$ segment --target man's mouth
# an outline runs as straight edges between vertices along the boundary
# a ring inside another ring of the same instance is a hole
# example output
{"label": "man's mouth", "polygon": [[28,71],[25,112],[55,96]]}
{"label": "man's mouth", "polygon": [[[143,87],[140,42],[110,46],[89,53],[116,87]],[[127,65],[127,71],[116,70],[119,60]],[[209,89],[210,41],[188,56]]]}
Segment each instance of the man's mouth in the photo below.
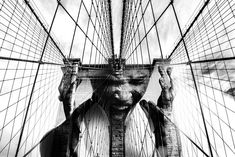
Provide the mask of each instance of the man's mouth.
{"label": "man's mouth", "polygon": [[123,103],[118,104],[114,103],[116,104],[111,104],[111,108],[115,110],[120,111],[128,110],[131,106],[130,104],[121,104]]}

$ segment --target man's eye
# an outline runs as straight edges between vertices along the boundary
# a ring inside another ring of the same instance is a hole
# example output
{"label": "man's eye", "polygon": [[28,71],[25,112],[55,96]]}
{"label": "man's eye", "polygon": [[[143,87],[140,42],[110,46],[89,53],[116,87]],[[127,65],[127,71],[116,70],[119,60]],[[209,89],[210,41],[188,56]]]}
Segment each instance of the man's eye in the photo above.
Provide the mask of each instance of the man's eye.
{"label": "man's eye", "polygon": [[141,84],[146,80],[143,78],[138,78],[134,79],[131,79],[129,82],[130,84],[137,85]]}
{"label": "man's eye", "polygon": [[109,80],[107,81],[109,85],[116,85],[120,84],[120,81],[114,80]]}

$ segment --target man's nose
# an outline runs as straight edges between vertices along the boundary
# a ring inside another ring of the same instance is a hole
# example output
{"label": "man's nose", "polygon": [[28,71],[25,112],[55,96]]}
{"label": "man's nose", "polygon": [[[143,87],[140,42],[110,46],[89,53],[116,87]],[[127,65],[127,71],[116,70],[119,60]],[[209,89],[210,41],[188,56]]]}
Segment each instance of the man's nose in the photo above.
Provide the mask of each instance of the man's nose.
{"label": "man's nose", "polygon": [[130,100],[132,98],[132,94],[130,90],[131,90],[129,86],[127,85],[123,85],[121,86],[116,90],[115,94],[115,98],[119,99],[120,100]]}
{"label": "man's nose", "polygon": [[122,100],[130,100],[132,96],[131,92],[130,91],[122,90],[118,92],[120,93],[116,96],[118,97],[114,96],[117,98],[121,99]]}

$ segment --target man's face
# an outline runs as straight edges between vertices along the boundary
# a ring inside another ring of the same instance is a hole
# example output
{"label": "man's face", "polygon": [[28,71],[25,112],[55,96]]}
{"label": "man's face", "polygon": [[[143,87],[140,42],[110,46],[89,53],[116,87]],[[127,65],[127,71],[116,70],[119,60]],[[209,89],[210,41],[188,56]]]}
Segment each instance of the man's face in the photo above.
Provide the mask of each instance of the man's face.
{"label": "man's face", "polygon": [[120,111],[129,111],[142,97],[146,90],[149,81],[150,75],[150,71],[147,69],[141,69],[139,70],[126,70],[125,69],[123,73],[115,72],[111,73],[109,76],[108,74],[106,79],[98,80],[99,79],[95,80],[93,78],[92,82],[91,80],[94,91],[94,92],[100,102],[109,107],[113,110]]}

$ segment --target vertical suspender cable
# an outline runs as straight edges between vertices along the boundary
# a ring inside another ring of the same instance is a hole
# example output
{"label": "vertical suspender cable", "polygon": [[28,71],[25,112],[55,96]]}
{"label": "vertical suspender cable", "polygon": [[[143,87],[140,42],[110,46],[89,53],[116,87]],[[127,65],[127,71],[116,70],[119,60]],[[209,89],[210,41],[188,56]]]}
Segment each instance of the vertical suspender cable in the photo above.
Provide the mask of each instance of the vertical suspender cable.
{"label": "vertical suspender cable", "polygon": [[77,17],[76,22],[74,28],[75,26],[72,39],[70,49],[68,58],[72,57],[71,56],[71,54],[73,46],[75,36],[77,27],[76,23],[78,23],[80,13],[82,4],[82,0],[80,3],[80,4]]}
{"label": "vertical suspender cable", "polygon": [[[157,24],[156,22],[155,27],[156,33],[158,41],[159,48],[160,50],[162,60],[163,58],[163,54],[162,50],[161,43],[158,31]],[[150,0],[150,4],[153,18],[154,18],[154,21],[156,21],[155,14],[154,13],[152,1]]]}

